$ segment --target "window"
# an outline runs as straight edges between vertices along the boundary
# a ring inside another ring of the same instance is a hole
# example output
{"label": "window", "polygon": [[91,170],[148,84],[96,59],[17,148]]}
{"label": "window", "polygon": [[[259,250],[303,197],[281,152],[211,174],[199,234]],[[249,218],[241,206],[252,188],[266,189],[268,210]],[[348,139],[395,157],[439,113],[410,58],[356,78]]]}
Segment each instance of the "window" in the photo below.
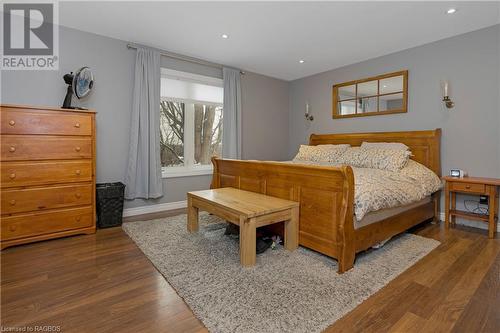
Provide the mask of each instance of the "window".
{"label": "window", "polygon": [[211,156],[221,156],[222,146],[223,95],[222,80],[220,79],[166,69],[162,69],[160,111],[161,160],[164,177],[173,177],[204,174],[210,174],[212,169]]}

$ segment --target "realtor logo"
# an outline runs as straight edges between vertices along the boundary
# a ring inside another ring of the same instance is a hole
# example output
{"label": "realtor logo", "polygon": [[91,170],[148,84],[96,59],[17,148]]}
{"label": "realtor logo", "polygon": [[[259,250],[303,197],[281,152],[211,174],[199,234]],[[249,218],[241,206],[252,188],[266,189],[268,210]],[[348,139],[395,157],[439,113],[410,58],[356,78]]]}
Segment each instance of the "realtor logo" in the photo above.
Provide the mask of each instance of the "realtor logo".
{"label": "realtor logo", "polygon": [[57,23],[58,16],[57,3],[44,1],[37,3],[15,2],[3,3],[3,44],[1,67],[4,70],[58,70],[58,27]]}

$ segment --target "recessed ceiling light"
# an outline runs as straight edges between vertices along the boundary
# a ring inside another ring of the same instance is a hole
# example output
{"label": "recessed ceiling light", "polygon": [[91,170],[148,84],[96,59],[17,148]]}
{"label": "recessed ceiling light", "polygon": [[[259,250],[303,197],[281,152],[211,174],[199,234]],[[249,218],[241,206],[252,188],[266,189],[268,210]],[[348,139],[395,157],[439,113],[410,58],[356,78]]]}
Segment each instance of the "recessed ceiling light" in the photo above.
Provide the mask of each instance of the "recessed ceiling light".
{"label": "recessed ceiling light", "polygon": [[457,10],[455,8],[451,8],[447,10],[447,14],[452,14],[456,12]]}
{"label": "recessed ceiling light", "polygon": [[226,34],[222,34],[221,36],[223,39],[227,39],[230,37]]}
{"label": "recessed ceiling light", "polygon": [[383,85],[383,88],[387,88],[387,85]]}
{"label": "recessed ceiling light", "polygon": [[303,59],[299,60],[299,64],[300,62],[301,64],[305,62],[305,60],[301,60]]}

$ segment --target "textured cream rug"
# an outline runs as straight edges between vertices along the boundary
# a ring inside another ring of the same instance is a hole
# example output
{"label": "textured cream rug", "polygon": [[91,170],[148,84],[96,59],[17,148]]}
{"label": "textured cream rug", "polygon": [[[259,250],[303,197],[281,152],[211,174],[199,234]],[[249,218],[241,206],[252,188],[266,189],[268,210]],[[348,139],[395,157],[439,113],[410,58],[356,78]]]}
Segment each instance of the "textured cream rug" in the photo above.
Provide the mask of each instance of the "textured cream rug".
{"label": "textured cream rug", "polygon": [[281,247],[257,256],[257,265],[252,268],[242,268],[239,263],[238,238],[224,235],[225,223],[216,217],[201,213],[200,218],[200,231],[196,234],[188,234],[186,230],[186,214],[163,219],[123,224],[123,228],[175,289],[209,330],[213,332],[320,332],[339,319],[439,245],[438,241],[406,233],[390,241],[383,247],[358,256],[353,269],[341,275],[337,274],[337,264],[335,260],[303,248],[290,253]]}

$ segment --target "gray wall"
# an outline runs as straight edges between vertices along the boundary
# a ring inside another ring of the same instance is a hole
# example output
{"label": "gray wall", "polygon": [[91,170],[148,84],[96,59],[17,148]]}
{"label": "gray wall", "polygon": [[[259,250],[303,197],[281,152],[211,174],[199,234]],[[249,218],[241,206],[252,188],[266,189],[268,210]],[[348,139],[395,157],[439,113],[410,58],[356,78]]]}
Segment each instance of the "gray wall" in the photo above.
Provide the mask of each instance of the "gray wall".
{"label": "gray wall", "polygon": [[[499,170],[500,168],[500,63],[498,66],[498,75],[497,79],[498,85],[498,89],[497,93],[498,99],[498,126],[497,124],[498,140],[499,143],[498,148],[498,160]],[[500,31],[498,32],[497,33],[497,38],[498,56],[500,56]]]}
{"label": "gray wall", "polygon": [[[242,77],[243,139],[242,158],[284,160],[293,156],[299,144],[307,142],[310,133],[383,131],[430,129],[439,127],[443,129],[442,152],[443,174],[453,167],[465,168],[471,175],[500,176],[500,87],[500,25],[492,27],[297,80],[290,83],[260,75],[249,73]],[[83,65],[91,66],[96,76],[95,89],[87,99],[78,105],[97,109],[97,181],[123,181],[128,149],[134,60],[135,52],[126,48],[126,42],[62,27],[60,33],[60,71],[2,71],[2,102],[7,103],[57,106],[62,103],[66,88],[62,80],[62,75]],[[409,113],[365,118],[332,120],[331,115],[331,86],[336,83],[402,69],[409,69]],[[156,201],[137,200],[125,203],[127,208],[151,204],[184,200],[186,191],[207,188],[210,181],[210,175],[164,179],[166,196]],[[164,58],[161,65],[174,69],[221,77],[220,70]],[[440,83],[441,79],[450,79],[451,95],[457,106],[450,111],[445,109],[441,101]],[[303,115],[307,100],[316,119],[311,123],[305,121]]]}
{"label": "gray wall", "polygon": [[[97,182],[123,181],[127,161],[135,55],[135,51],[126,49],[126,42],[72,29],[60,27],[60,71],[2,71],[1,92],[2,103],[55,106],[61,105],[66,89],[61,76],[84,65],[92,68],[96,78],[94,90],[86,100],[76,102],[80,106],[97,109]],[[288,141],[288,83],[283,81],[251,73],[247,73],[242,80],[243,154],[244,158],[271,159],[278,159],[287,157]],[[165,196],[157,200],[138,200],[126,202],[126,207],[134,207],[152,204],[185,200],[186,191],[208,188],[211,176],[200,176],[164,179]],[[218,77],[222,77],[220,69],[216,69],[175,60],[162,58],[162,65],[169,68]],[[253,129],[258,129],[259,138],[254,138]],[[261,139],[267,140],[261,148]],[[273,139],[275,135],[280,139]]]}
{"label": "gray wall", "polygon": [[288,128],[289,124],[288,83],[284,81],[247,72],[242,78],[242,107],[243,111],[242,120],[242,141],[243,145],[242,150],[242,159],[248,159],[277,160],[286,160],[288,156]]}
{"label": "gray wall", "polygon": [[[447,174],[451,168],[459,168],[468,171],[470,175],[500,177],[500,101],[499,97],[500,67],[500,24],[491,27],[450,38],[322,73],[290,82],[290,134],[289,157],[295,155],[299,144],[307,143],[310,133],[339,133],[381,131],[416,130],[442,128],[442,173]],[[403,69],[409,69],[409,113],[357,118],[331,119],[332,104],[331,89],[333,84],[359,79]],[[455,103],[455,108],[448,110],[443,105],[440,84],[442,79],[448,79],[451,87],[451,97]],[[309,101],[315,120],[311,123],[304,120],[305,101]],[[465,197],[460,196],[458,206],[463,207],[462,201]]]}
{"label": "gray wall", "polygon": [[[290,84],[290,134],[289,157],[293,156],[301,143],[305,143],[311,133],[328,133],[411,130],[442,128],[442,169],[444,174],[454,167],[463,169],[474,175],[489,176],[496,177],[500,176],[499,103],[499,41],[500,25],[491,27],[396,53],[293,81]],[[409,113],[358,118],[332,119],[331,114],[332,104],[331,89],[334,84],[404,69],[409,69]],[[451,97],[457,105],[449,111],[443,106],[440,85],[441,79],[449,79],[451,88]],[[315,120],[311,123],[304,120],[305,101],[309,101]]]}

